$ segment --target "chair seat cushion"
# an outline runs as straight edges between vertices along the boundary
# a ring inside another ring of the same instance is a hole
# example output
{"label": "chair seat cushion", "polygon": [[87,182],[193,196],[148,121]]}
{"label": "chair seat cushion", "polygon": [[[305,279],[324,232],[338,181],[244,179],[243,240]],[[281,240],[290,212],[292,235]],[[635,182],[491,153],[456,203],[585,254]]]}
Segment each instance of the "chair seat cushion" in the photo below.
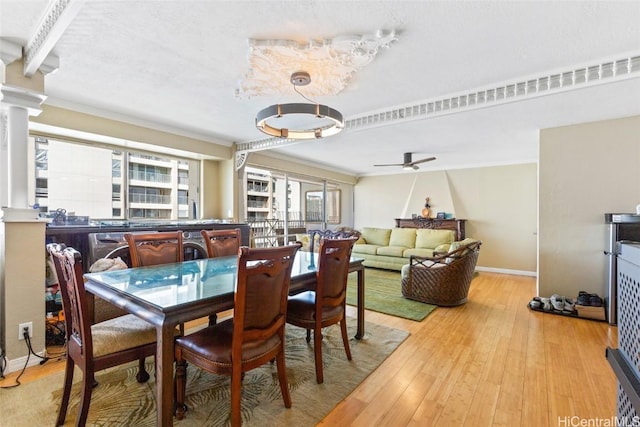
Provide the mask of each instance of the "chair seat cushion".
{"label": "chair seat cushion", "polygon": [[91,326],[91,330],[93,341],[93,353],[94,357],[98,357],[128,349],[156,342],[156,330],[154,326],[147,322],[131,314],[128,314],[98,323]]}
{"label": "chair seat cushion", "polygon": [[[287,321],[298,325],[300,322],[309,323],[313,323],[315,320],[315,292],[311,291],[308,291],[289,297],[287,311]],[[341,305],[336,307],[331,307],[323,309],[323,319],[330,319],[342,315],[342,309]]]}
{"label": "chair seat cushion", "polygon": [[[187,350],[198,354],[208,362],[221,367],[226,367],[231,368],[231,354],[233,331],[233,319],[229,319],[220,323],[213,325],[191,334],[176,339],[176,344]],[[242,357],[244,362],[253,360],[280,346],[280,337],[276,334],[265,341],[244,341],[243,346]]]}

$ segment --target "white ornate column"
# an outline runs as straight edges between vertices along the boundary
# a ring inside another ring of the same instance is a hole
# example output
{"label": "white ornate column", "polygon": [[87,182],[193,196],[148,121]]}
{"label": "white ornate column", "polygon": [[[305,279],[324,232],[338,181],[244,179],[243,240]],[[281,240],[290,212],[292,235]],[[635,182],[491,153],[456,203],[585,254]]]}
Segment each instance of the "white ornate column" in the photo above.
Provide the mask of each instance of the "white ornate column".
{"label": "white ornate column", "polygon": [[28,362],[38,364],[37,358],[29,358],[29,351],[19,338],[16,330],[21,323],[31,322],[33,326],[32,348],[41,354],[45,348],[45,334],[43,286],[45,282],[45,258],[43,254],[45,239],[45,222],[38,218],[39,211],[29,208],[29,164],[34,160],[29,157],[29,117],[38,115],[42,112],[41,105],[46,98],[44,94],[44,74],[40,71],[30,76],[25,75],[21,47],[1,39],[0,56],[2,63],[0,67],[0,166],[0,200],[2,204],[2,219],[0,223],[0,282],[0,316],[3,320],[0,331],[0,344],[7,357],[7,372],[18,370]]}
{"label": "white ornate column", "polygon": [[28,191],[28,135],[29,117],[38,115],[42,112],[41,105],[46,98],[44,94],[44,75],[40,73],[32,77],[25,77],[23,73],[22,51],[21,47],[3,40],[0,58],[2,62],[2,79],[0,87],[0,92],[2,96],[0,103],[1,122],[0,163],[4,168],[1,176],[0,200],[4,212],[3,220],[35,219],[37,215],[28,205],[29,196]]}

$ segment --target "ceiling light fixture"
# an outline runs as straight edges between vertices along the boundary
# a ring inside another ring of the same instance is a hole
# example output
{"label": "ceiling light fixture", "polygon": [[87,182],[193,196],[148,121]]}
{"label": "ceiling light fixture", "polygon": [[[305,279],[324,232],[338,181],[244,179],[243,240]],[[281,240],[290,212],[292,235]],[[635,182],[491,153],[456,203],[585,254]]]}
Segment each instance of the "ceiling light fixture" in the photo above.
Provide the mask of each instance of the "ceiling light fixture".
{"label": "ceiling light fixture", "polygon": [[[305,103],[289,103],[272,105],[259,111],[256,117],[256,127],[261,131],[274,137],[293,139],[315,139],[334,135],[340,132],[344,127],[343,115],[338,111],[328,106],[316,103],[311,104]],[[306,86],[312,81],[308,72],[300,71],[292,74],[290,80],[296,92],[306,99],[312,102],[297,90],[297,86]],[[290,129],[290,125],[297,126],[299,130]],[[309,122],[311,115],[313,122]]]}

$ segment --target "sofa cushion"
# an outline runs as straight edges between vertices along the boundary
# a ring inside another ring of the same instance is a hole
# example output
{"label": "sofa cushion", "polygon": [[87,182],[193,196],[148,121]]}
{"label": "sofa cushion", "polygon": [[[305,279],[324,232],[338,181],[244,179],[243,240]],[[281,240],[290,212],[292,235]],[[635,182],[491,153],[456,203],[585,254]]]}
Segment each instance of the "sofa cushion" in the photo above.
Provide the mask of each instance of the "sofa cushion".
{"label": "sofa cushion", "polygon": [[404,257],[402,258],[410,258],[410,256],[426,257],[430,257],[434,256],[434,251],[433,249],[425,248],[409,248],[404,251],[402,256]]}
{"label": "sofa cushion", "polygon": [[354,244],[365,244],[367,243],[365,239],[361,236],[360,235]]}
{"label": "sofa cushion", "polygon": [[389,246],[396,246],[400,247],[411,248],[415,247],[416,235],[416,229],[410,228],[395,228],[391,230],[389,242]]}
{"label": "sofa cushion", "polygon": [[354,244],[354,246],[352,250],[353,253],[364,254],[376,255],[377,251],[377,250],[382,247],[380,245],[366,244]]}
{"label": "sofa cushion", "polygon": [[416,229],[416,248],[428,248],[433,249],[440,245],[444,243],[450,243],[454,241],[454,233],[452,230],[422,229]]}
{"label": "sofa cushion", "polygon": [[391,232],[391,229],[378,228],[370,227],[364,227],[362,230],[361,235],[365,240],[369,244],[383,246],[388,246]]}
{"label": "sofa cushion", "polygon": [[[296,241],[301,242],[302,244],[301,250],[304,251],[310,251],[310,235],[308,234],[296,234]],[[314,252],[317,252],[319,247],[319,236],[316,234],[314,237]]]}
{"label": "sofa cushion", "polygon": [[385,247],[380,247],[378,248],[376,253],[377,255],[390,256],[401,257],[403,256],[403,252],[409,248],[402,246],[383,246]]}

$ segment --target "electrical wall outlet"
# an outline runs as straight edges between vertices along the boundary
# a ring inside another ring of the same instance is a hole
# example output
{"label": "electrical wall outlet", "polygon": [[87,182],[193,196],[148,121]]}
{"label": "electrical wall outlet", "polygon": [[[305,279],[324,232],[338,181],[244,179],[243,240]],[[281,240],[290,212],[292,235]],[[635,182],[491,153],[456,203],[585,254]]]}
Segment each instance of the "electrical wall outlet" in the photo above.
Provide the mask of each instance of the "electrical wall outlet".
{"label": "electrical wall outlet", "polygon": [[18,339],[20,340],[24,340],[24,335],[25,329],[28,330],[28,335],[31,339],[33,336],[33,326],[32,322],[25,322],[27,323],[23,323],[19,324],[19,328]]}

